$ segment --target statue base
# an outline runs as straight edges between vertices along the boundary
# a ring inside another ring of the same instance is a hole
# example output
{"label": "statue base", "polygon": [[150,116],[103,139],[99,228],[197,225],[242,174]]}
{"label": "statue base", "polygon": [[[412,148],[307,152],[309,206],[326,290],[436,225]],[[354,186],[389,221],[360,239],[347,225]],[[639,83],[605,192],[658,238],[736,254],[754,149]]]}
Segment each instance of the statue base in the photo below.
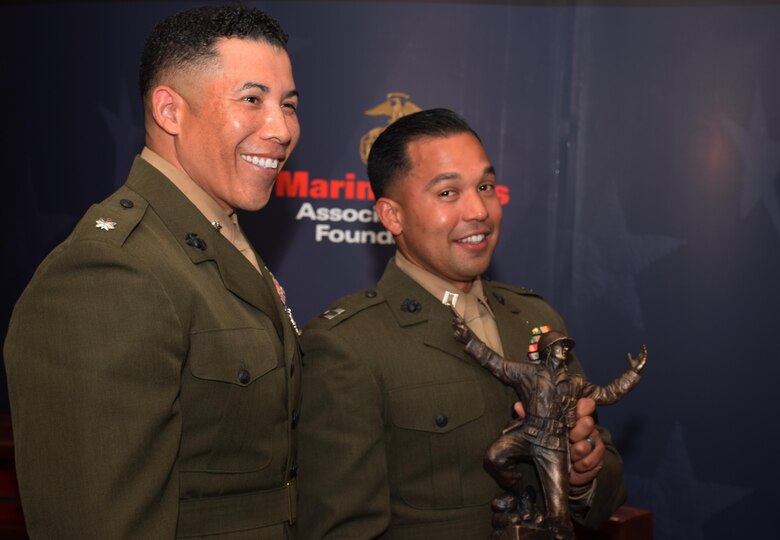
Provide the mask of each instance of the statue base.
{"label": "statue base", "polygon": [[489,540],[552,540],[554,537],[549,529],[543,529],[535,527],[529,527],[517,525],[511,525],[499,530],[494,531]]}
{"label": "statue base", "polygon": [[574,536],[573,530],[566,528],[562,530],[550,525],[543,514],[536,509],[535,504],[536,497],[534,488],[527,486],[518,494],[506,492],[493,500],[492,505],[493,512],[492,525],[494,531],[489,540],[573,540]]}

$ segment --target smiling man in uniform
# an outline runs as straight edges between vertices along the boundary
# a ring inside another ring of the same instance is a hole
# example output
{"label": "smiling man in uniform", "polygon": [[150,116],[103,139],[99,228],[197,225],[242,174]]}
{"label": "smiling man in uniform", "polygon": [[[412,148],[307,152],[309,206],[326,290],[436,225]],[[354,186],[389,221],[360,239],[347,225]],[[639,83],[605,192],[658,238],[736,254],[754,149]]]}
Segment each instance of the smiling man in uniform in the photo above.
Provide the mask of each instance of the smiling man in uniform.
{"label": "smiling man in uniform", "polygon": [[[471,330],[494,350],[515,358],[526,353],[533,327],[545,325],[564,328],[562,319],[544,300],[529,289],[483,280],[499,237],[503,210],[496,192],[496,173],[477,135],[460,116],[442,108],[407,115],[389,126],[374,143],[368,161],[368,175],[375,195],[377,215],[394,237],[398,248],[377,285],[339,300],[307,325],[303,335],[305,391],[300,423],[301,535],[307,539],[339,538],[486,539],[491,533],[491,502],[501,490],[483,468],[484,453],[511,418],[516,393],[474,362],[452,335],[452,307],[465,320]],[[578,403],[578,420],[568,435],[571,442],[570,504],[575,518],[592,527],[606,519],[625,498],[621,462],[606,432],[594,426],[592,399]],[[525,480],[539,489],[534,469],[525,467]],[[582,371],[575,358],[570,369]]]}
{"label": "smiling man in uniform", "polygon": [[125,185],[101,203],[91,207],[70,236],[44,260],[15,307],[4,348],[13,423],[20,494],[30,537],[87,540],[193,537],[281,540],[292,536],[296,510],[295,479],[296,427],[301,371],[297,332],[277,291],[277,284],[238,226],[235,211],[264,208],[277,176],[299,139],[298,97],[286,48],[287,37],[276,20],[259,10],[238,6],[196,8],[168,17],[156,26],[144,44],[139,78],[145,116],[146,146],[134,162]]}

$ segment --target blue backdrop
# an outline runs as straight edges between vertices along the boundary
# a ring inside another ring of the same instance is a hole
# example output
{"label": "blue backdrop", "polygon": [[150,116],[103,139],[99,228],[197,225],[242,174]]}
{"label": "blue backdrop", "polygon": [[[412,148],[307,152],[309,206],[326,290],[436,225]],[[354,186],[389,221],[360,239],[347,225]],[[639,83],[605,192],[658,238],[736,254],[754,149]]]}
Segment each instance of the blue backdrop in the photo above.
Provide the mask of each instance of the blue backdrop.
{"label": "blue backdrop", "polygon": [[[630,504],[653,509],[657,539],[767,538],[776,530],[771,516],[780,480],[777,470],[775,426],[780,357],[774,343],[780,297],[780,201],[777,194],[780,175],[780,6],[769,3],[645,2],[625,5],[607,2],[422,2],[274,1],[256,3],[277,17],[291,36],[290,51],[301,98],[302,139],[266,210],[239,218],[251,239],[284,286],[298,323],[304,323],[340,295],[375,282],[392,250],[362,189],[366,178],[360,144],[398,114],[418,108],[449,107],[463,114],[480,134],[498,171],[505,199],[503,236],[490,273],[493,278],[535,288],[564,315],[590,379],[604,384],[626,367],[626,353],[647,342],[650,353],[643,383],[619,404],[599,411],[624,456]],[[5,195],[0,201],[4,262],[0,323],[6,329],[12,306],[40,261],[69,231],[87,207],[119,187],[144,138],[135,70],[143,38],[161,17],[197,2],[45,3],[1,6]],[[0,406],[8,412],[4,383]]]}

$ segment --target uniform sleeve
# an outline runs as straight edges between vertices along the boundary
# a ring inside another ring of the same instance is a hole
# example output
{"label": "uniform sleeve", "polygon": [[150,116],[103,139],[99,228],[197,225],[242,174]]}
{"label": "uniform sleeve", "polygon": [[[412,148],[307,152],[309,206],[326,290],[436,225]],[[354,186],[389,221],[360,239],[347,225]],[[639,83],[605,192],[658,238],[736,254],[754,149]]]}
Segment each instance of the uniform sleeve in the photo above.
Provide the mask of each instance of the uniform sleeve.
{"label": "uniform sleeve", "polygon": [[159,281],[118,247],[98,242],[77,242],[55,252],[41,266],[15,308],[4,349],[13,423],[19,487],[28,530],[32,538],[83,539],[129,538],[174,538],[178,503],[176,458],[181,428],[177,400],[181,359],[185,352],[180,322]]}
{"label": "uniform sleeve", "polygon": [[317,540],[331,538],[349,538],[362,539],[380,537],[389,525],[391,516],[383,424],[383,397],[374,378],[348,343],[329,330],[304,330],[302,341],[304,358],[303,379],[303,399],[300,422],[299,469],[299,515],[298,532],[301,540]]}

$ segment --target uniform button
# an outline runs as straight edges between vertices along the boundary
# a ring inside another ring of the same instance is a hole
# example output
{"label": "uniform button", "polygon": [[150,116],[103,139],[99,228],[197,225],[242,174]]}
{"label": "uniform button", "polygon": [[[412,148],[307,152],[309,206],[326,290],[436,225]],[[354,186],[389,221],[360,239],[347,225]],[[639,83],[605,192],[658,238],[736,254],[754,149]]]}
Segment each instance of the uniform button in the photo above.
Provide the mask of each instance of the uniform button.
{"label": "uniform button", "polygon": [[365,295],[368,298],[372,298],[376,297],[377,294],[376,291],[370,290],[366,292]]}
{"label": "uniform button", "polygon": [[131,200],[127,199],[121,199],[119,202],[122,207],[126,209],[134,208],[134,204]]}
{"label": "uniform button", "polygon": [[245,369],[241,369],[238,373],[238,379],[241,384],[248,384],[250,380],[250,375],[249,371]]}
{"label": "uniform button", "polygon": [[296,428],[300,418],[300,415],[298,411],[293,411],[292,418],[292,428]]}
{"label": "uniform button", "polygon": [[436,425],[441,428],[445,427],[448,423],[448,417],[444,415],[438,415],[435,420]]}

